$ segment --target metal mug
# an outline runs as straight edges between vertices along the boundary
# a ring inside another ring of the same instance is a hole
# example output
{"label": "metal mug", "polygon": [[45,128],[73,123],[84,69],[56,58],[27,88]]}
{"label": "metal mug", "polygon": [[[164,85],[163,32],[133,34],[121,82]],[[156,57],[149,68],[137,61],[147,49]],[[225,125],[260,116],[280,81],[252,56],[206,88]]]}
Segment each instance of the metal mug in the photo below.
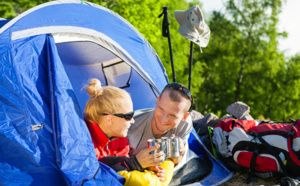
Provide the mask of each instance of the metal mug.
{"label": "metal mug", "polygon": [[168,146],[167,144],[168,148],[167,146],[168,150],[168,158],[178,158],[180,155],[180,149],[179,138],[177,137],[170,137],[168,140]]}
{"label": "metal mug", "polygon": [[169,144],[170,144],[169,140],[170,142],[170,137],[162,137],[161,139],[162,141],[165,145],[165,153],[167,158],[169,158],[171,154],[170,152],[171,148]]}
{"label": "metal mug", "polygon": [[165,153],[167,158],[176,158],[180,156],[180,151],[179,138],[177,137],[162,137],[161,140],[162,138],[162,143],[165,143],[166,149]]}
{"label": "metal mug", "polygon": [[161,145],[160,146],[159,148],[151,152],[152,153],[157,153],[161,151],[163,151],[164,152],[163,157],[163,161],[167,160],[166,159],[166,151],[167,147],[166,149],[166,144],[163,140],[159,139],[148,139],[148,148],[149,148],[156,145],[157,144]]}

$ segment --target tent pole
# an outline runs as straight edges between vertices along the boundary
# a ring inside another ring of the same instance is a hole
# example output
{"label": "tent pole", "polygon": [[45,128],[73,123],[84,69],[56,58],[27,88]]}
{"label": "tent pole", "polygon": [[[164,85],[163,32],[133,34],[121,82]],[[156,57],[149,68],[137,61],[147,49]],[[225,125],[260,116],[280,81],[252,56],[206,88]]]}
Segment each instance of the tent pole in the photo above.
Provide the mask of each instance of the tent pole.
{"label": "tent pole", "polygon": [[158,16],[161,17],[163,15],[164,15],[162,29],[162,34],[164,37],[168,37],[168,41],[170,54],[170,57],[172,69],[173,78],[173,82],[176,82],[175,68],[174,67],[173,56],[171,42],[170,34],[169,30],[169,26],[168,13],[167,11],[168,7],[166,6],[164,7],[163,8],[163,13],[162,13]]}
{"label": "tent pole", "polygon": [[191,89],[191,81],[192,71],[192,67],[193,53],[193,42],[191,41],[190,45],[190,49],[189,64],[189,79],[188,80],[189,82],[188,87],[190,91]]}

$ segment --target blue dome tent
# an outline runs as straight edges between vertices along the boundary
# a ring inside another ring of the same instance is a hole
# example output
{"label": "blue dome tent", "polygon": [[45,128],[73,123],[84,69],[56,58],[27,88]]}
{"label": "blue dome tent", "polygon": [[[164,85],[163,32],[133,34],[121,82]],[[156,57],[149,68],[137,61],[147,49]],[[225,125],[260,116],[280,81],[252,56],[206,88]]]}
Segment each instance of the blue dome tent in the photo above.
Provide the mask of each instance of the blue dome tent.
{"label": "blue dome tent", "polygon": [[[115,13],[101,6],[77,0],[54,1],[37,6],[23,13],[11,20],[0,19],[0,142],[0,185],[82,185],[122,185],[124,179],[107,166],[97,161],[89,132],[83,120],[83,110],[88,97],[83,88],[91,78],[98,78],[107,85],[115,86],[123,88],[131,94],[135,109],[154,107],[156,99],[162,89],[168,82],[165,70],[157,54],[144,37],[127,21]],[[212,159],[215,166],[212,170],[218,170],[219,184],[231,178],[231,173],[216,160]],[[197,141],[197,150],[202,149],[201,153],[207,153],[194,130],[190,138],[191,143]],[[209,175],[205,180],[212,180]]]}

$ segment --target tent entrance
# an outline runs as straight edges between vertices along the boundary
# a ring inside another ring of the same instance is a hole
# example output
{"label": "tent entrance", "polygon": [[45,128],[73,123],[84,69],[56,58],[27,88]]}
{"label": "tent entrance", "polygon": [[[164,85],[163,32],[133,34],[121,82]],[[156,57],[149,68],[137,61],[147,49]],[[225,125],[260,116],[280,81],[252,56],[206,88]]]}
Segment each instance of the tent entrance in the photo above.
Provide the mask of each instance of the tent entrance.
{"label": "tent entrance", "polygon": [[135,107],[134,109],[139,109],[139,105],[147,103],[151,104],[155,103],[157,96],[147,81],[141,76],[141,72],[137,71],[134,62],[133,62],[113,44],[107,42],[103,39],[85,34],[71,33],[53,33],[53,37],[55,41],[58,53],[71,83],[82,111],[89,97],[85,90],[91,78],[96,78],[100,80],[103,86],[113,86],[126,89],[132,96]]}
{"label": "tent entrance", "polygon": [[[71,76],[71,82],[76,82],[77,85],[81,78],[85,79],[86,76],[97,78],[101,81],[103,86],[115,86],[120,88],[124,88],[129,86],[131,75],[131,66],[122,59],[115,54],[113,50],[112,46],[106,43],[102,40],[98,38],[91,36],[81,34],[67,33],[62,33],[58,34],[53,34],[59,55],[62,61],[67,72],[68,76]],[[85,71],[90,74],[84,74]],[[125,57],[122,54],[121,57]]]}

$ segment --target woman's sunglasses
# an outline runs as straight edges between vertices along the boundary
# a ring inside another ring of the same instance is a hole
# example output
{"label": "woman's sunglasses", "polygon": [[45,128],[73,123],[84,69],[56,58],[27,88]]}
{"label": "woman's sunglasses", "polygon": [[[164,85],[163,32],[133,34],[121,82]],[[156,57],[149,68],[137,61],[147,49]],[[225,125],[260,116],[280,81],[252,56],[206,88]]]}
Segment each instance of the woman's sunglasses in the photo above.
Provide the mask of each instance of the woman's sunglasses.
{"label": "woman's sunglasses", "polygon": [[133,118],[134,112],[133,110],[132,112],[131,112],[124,114],[119,113],[117,114],[110,114],[102,113],[99,115],[112,115],[120,118],[124,118],[125,120],[129,121]]}

